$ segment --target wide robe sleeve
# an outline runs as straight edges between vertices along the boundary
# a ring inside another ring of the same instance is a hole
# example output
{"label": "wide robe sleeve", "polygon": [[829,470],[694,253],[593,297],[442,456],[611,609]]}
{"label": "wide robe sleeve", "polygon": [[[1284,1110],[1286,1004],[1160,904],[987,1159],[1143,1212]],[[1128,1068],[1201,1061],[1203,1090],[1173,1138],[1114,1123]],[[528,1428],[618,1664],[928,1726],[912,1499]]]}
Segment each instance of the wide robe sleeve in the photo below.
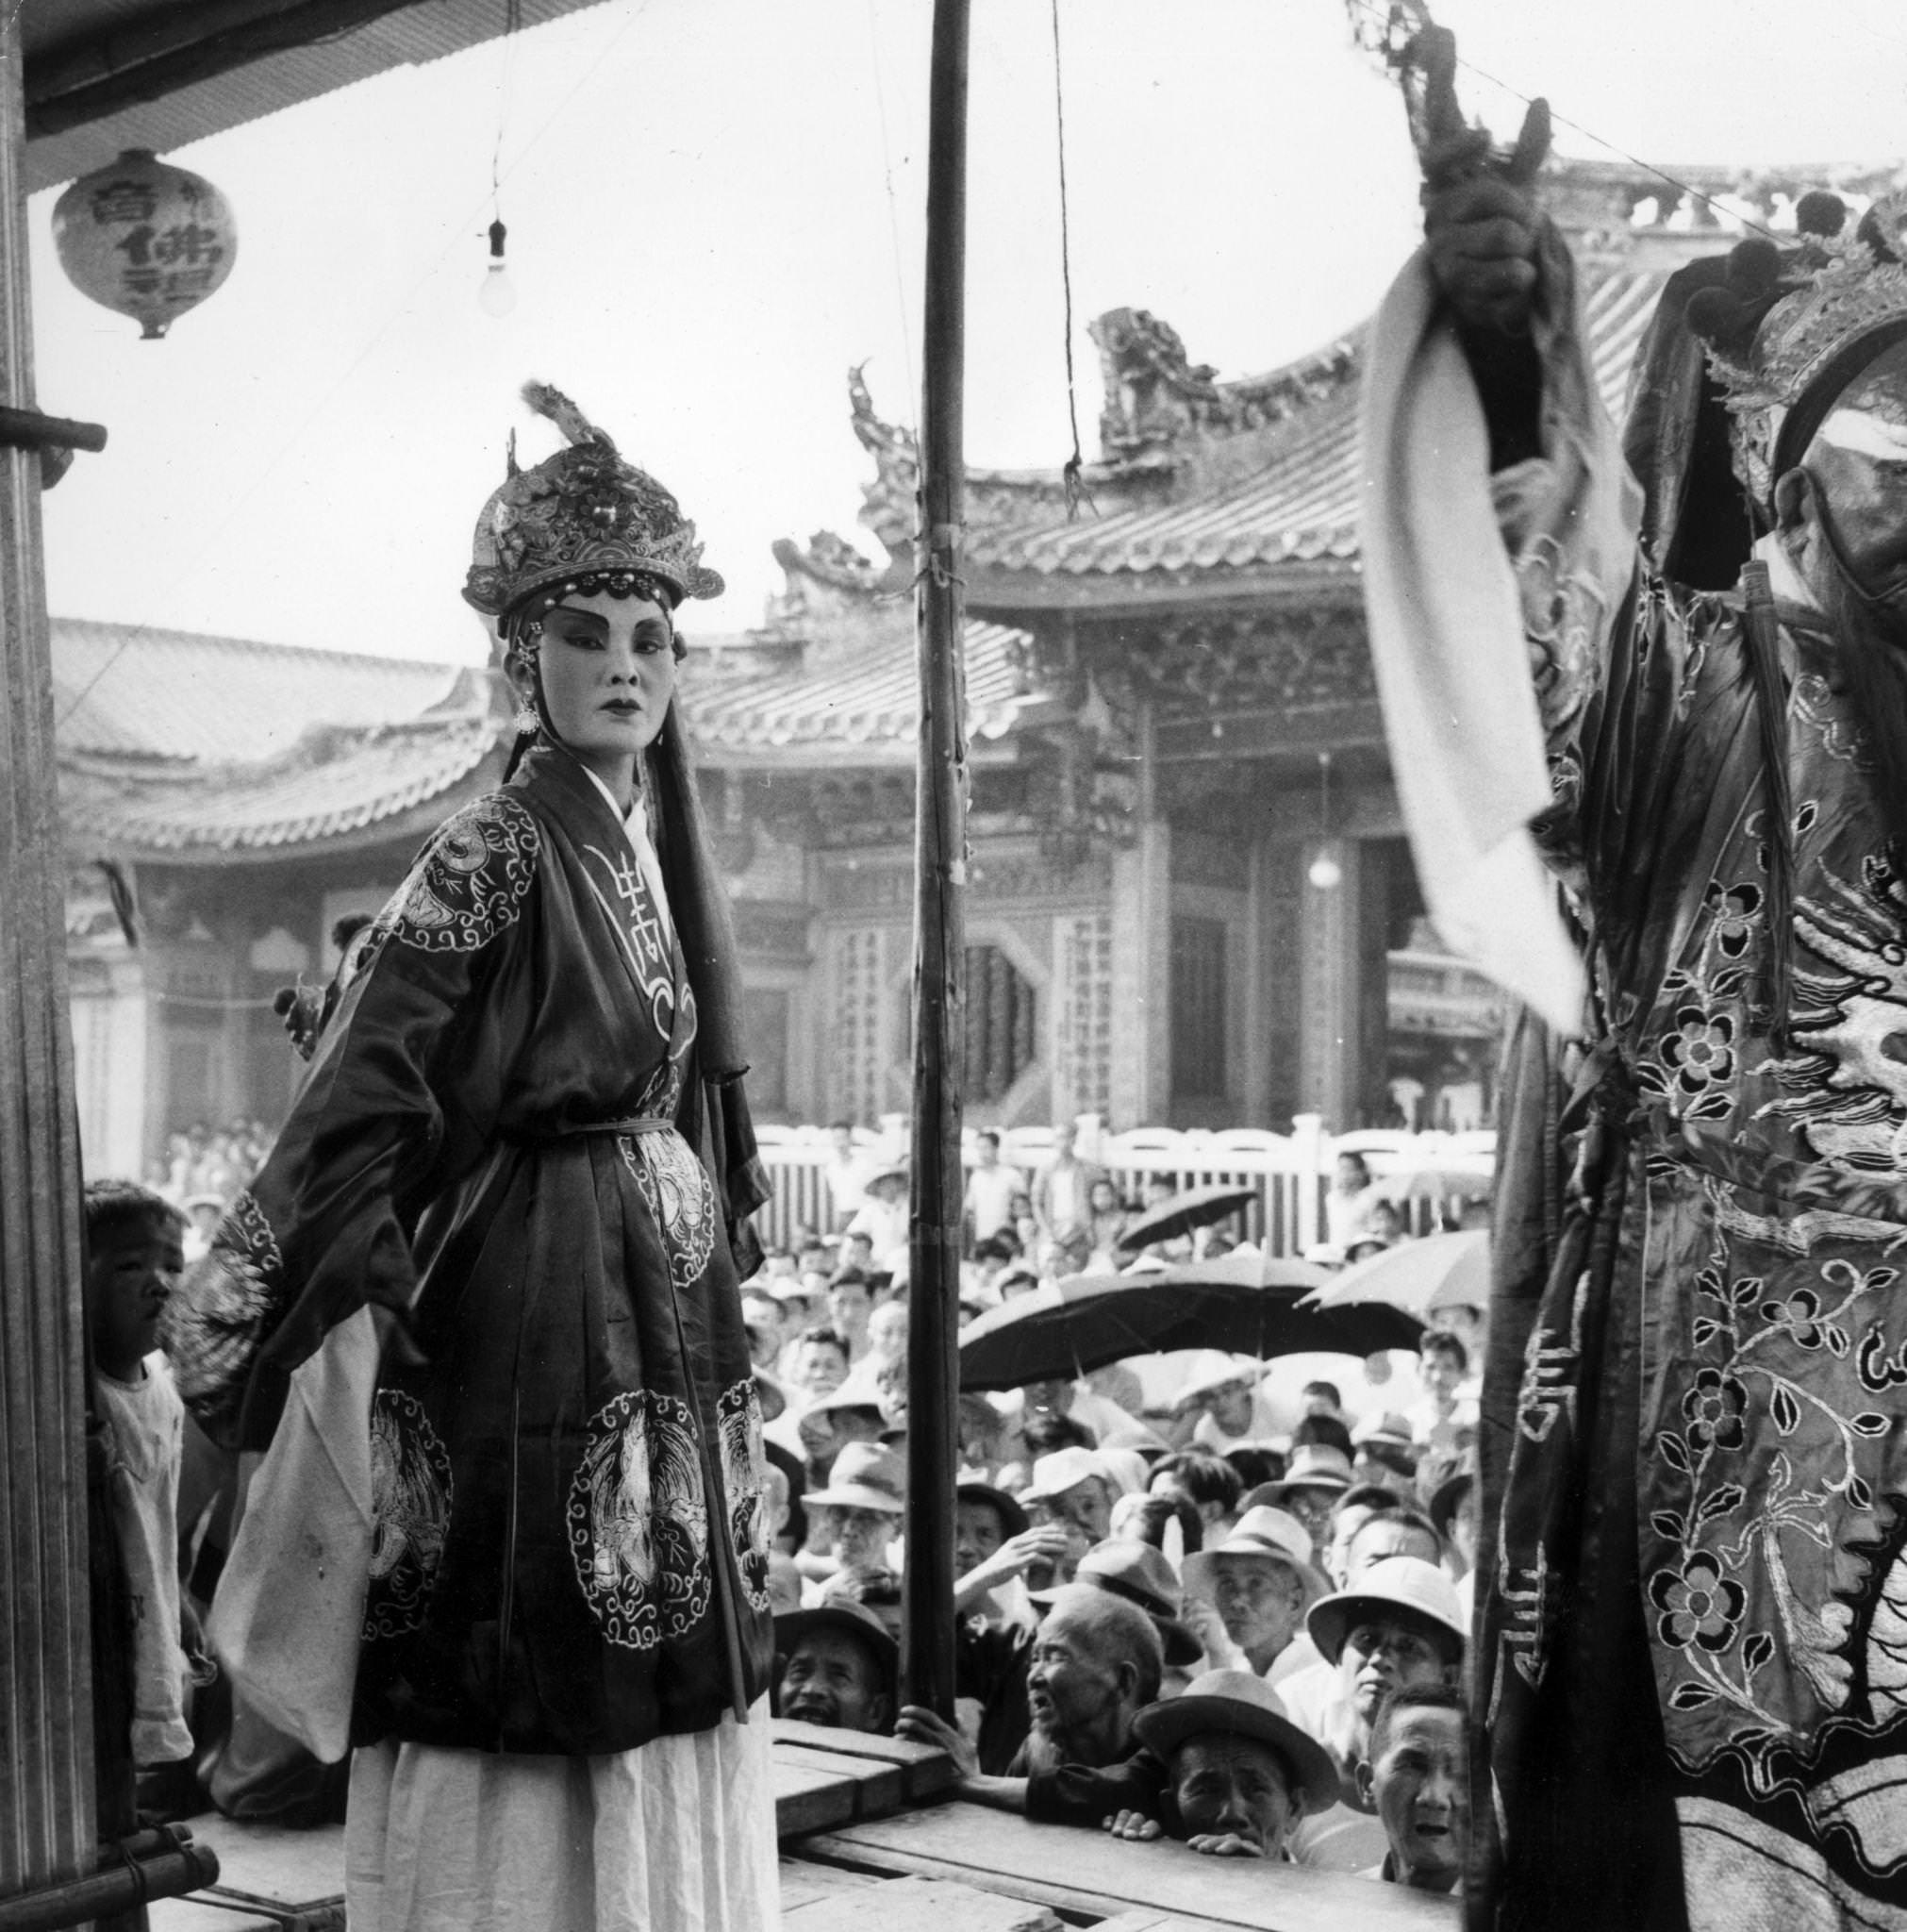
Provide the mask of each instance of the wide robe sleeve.
{"label": "wide robe sleeve", "polygon": [[475,1174],[492,1141],[511,1049],[525,1031],[516,1008],[532,997],[528,974],[507,970],[536,915],[540,838],[536,820],[518,797],[504,791],[473,801],[440,826],[380,916],[354,944],[349,982],[315,1055],[310,1074],[265,1167],[233,1204],[170,1309],[166,1341],[182,1394],[206,1429],[224,1443],[259,1448],[270,1441],[292,1371],[315,1352],[327,1331],[367,1304],[402,1319],[416,1294],[419,1220],[426,1206]]}

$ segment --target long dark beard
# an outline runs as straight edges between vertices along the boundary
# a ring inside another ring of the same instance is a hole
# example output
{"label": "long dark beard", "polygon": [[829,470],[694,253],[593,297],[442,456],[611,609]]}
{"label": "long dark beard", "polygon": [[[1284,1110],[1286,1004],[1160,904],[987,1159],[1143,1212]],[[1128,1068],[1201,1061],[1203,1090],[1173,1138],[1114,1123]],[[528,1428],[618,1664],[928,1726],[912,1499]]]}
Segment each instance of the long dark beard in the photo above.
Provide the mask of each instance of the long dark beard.
{"label": "long dark beard", "polygon": [[1849,714],[1861,732],[1880,818],[1892,848],[1891,858],[1898,871],[1907,859],[1907,610],[1893,601],[1875,597],[1857,579],[1835,534],[1822,516],[1826,553],[1832,561],[1822,602],[1834,645],[1834,662]]}

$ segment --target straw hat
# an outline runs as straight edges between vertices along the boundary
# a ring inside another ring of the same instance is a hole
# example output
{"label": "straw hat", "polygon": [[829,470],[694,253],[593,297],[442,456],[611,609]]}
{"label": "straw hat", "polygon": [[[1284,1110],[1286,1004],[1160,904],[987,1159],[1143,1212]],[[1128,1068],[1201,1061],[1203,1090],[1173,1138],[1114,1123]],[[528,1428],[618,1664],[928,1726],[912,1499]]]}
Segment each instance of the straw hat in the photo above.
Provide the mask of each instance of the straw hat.
{"label": "straw hat", "polygon": [[1043,1501],[1057,1497],[1093,1477],[1104,1482],[1112,1494],[1122,1492],[1123,1486],[1115,1471],[1097,1451],[1071,1446],[1038,1457],[1034,1462],[1031,1481],[1021,1492],[1021,1502]]}
{"label": "straw hat", "polygon": [[807,1492],[804,1498],[804,1506],[861,1508],[900,1515],[904,1512],[905,1470],[904,1460],[891,1447],[879,1443],[852,1443],[840,1450],[830,1469],[826,1487]]}
{"label": "straw hat", "polygon": [[889,1693],[893,1690],[899,1666],[899,1645],[875,1613],[850,1597],[834,1597],[814,1607],[787,1612],[772,1619],[775,1649],[785,1657],[791,1656],[804,1635],[818,1629],[838,1629],[867,1643],[875,1656]]}
{"label": "straw hat", "polygon": [[1294,1490],[1311,1488],[1342,1491],[1351,1486],[1353,1476],[1350,1460],[1342,1451],[1329,1444],[1307,1443],[1300,1445],[1294,1453],[1285,1476],[1278,1483],[1263,1486],[1267,1496],[1280,1503]]}
{"label": "straw hat", "polygon": [[1354,1446],[1372,1444],[1411,1450],[1416,1445],[1410,1424],[1404,1416],[1394,1411],[1366,1417],[1352,1429],[1351,1439]]}
{"label": "straw hat", "polygon": [[1291,1720],[1275,1690],[1249,1671],[1219,1670],[1199,1676],[1180,1696],[1151,1705],[1133,1721],[1139,1739],[1163,1759],[1195,1735],[1218,1733],[1256,1739],[1272,1746],[1287,1762],[1302,1790],[1293,1793],[1306,1814],[1326,1811],[1339,1801],[1340,1780],[1335,1763],[1324,1747]]}
{"label": "straw hat", "polygon": [[1306,1628],[1323,1659],[1336,1665],[1349,1631],[1356,1619],[1374,1614],[1405,1614],[1408,1621],[1454,1636],[1461,1646],[1468,1641],[1469,1627],[1453,1584],[1442,1569],[1419,1558],[1395,1555],[1375,1563],[1359,1577],[1356,1587],[1321,1599],[1309,1609]]}
{"label": "straw hat", "polygon": [[[1149,1544],[1127,1539],[1113,1539],[1095,1545],[1080,1559],[1073,1583],[1092,1586],[1134,1603],[1152,1619],[1161,1637],[1166,1665],[1182,1670],[1199,1661],[1204,1654],[1202,1641],[1181,1620],[1184,1591],[1164,1553]],[[1059,1593],[1058,1587],[1027,1592],[1032,1602],[1049,1607]]]}
{"label": "straw hat", "polygon": [[1303,1584],[1305,1610],[1330,1592],[1330,1584],[1312,1561],[1312,1540],[1302,1523],[1283,1509],[1265,1505],[1247,1509],[1223,1541],[1186,1557],[1184,1567],[1186,1589],[1209,1599],[1217,1580],[1215,1562],[1221,1557],[1254,1557],[1277,1561],[1295,1573]]}

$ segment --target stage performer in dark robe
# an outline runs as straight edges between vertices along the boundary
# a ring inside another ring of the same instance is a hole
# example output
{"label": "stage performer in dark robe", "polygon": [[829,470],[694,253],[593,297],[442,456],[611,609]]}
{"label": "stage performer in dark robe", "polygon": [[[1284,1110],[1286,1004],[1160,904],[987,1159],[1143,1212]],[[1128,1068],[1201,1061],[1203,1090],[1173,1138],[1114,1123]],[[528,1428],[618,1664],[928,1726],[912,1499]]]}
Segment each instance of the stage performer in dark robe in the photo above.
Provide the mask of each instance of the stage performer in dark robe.
{"label": "stage performer in dark robe", "polygon": [[[1459,693],[1484,640],[1438,628],[1474,558],[1435,549],[1434,533],[1466,491],[1497,522],[1510,591],[1510,674],[1532,683],[1553,796],[1534,824],[1587,970],[1583,1040],[1565,1054],[1529,1025],[1507,1084],[1494,1329],[1485,1397],[1486,1541],[1479,1568],[1476,1690],[1484,1782],[1472,1814],[1498,1835],[1469,1890],[1473,1926],[1816,1932],[1907,1926],[1907,277],[1897,208],[1854,220],[1832,195],[1808,195],[1783,243],[1757,239],[1674,276],[1640,352],[1622,445],[1600,408],[1569,254],[1541,208],[1539,116],[1508,158],[1457,114],[1444,36],[1421,122],[1427,238],[1373,326],[1367,434],[1373,638],[1386,697],[1421,674],[1395,653],[1436,654],[1439,689]],[[1391,717],[1394,757],[1487,758],[1458,719]],[[1411,451],[1412,438],[1468,408],[1481,420],[1471,458]],[[1444,463],[1436,502],[1395,500]]]}
{"label": "stage performer in dark robe", "polygon": [[365,1932],[775,1925],[779,1921],[766,1695],[771,1667],[765,1462],[737,1276],[755,1257],[747,1218],[768,1194],[745,1112],[734,941],[706,847],[675,707],[678,603],[721,591],[675,500],[554,391],[524,392],[571,446],[506,480],[483,510],[465,597],[498,625],[524,725],[506,782],[451,816],[347,958],[340,996],[273,1158],[231,1210],[175,1308],[170,1341],[192,1407],[228,1442],[267,1445],[295,1371],[361,1308],[374,1311],[381,1346],[368,1424],[373,1527],[354,1702],[347,1853],[352,1926]]}

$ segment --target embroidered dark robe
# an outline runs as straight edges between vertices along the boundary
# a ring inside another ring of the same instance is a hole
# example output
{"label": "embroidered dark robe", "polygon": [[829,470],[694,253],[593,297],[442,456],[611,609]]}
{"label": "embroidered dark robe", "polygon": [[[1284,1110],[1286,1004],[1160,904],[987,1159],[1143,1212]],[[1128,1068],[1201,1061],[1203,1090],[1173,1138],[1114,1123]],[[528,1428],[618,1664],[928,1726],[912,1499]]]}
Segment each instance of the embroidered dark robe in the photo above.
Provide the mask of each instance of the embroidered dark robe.
{"label": "embroidered dark robe", "polygon": [[734,1125],[695,1071],[696,1001],[683,962],[607,800],[569,755],[544,745],[530,754],[510,784],[452,816],[356,949],[348,985],[272,1158],[228,1215],[182,1301],[171,1341],[191,1406],[229,1441],[267,1442],[291,1373],[336,1324],[365,1303],[391,1312],[372,1422],[375,1529],[354,1735],[522,1753],[603,1754],[707,1727],[765,1690],[771,1664],[763,1448],[730,1240],[759,1197],[758,1174],[726,1175]]}

